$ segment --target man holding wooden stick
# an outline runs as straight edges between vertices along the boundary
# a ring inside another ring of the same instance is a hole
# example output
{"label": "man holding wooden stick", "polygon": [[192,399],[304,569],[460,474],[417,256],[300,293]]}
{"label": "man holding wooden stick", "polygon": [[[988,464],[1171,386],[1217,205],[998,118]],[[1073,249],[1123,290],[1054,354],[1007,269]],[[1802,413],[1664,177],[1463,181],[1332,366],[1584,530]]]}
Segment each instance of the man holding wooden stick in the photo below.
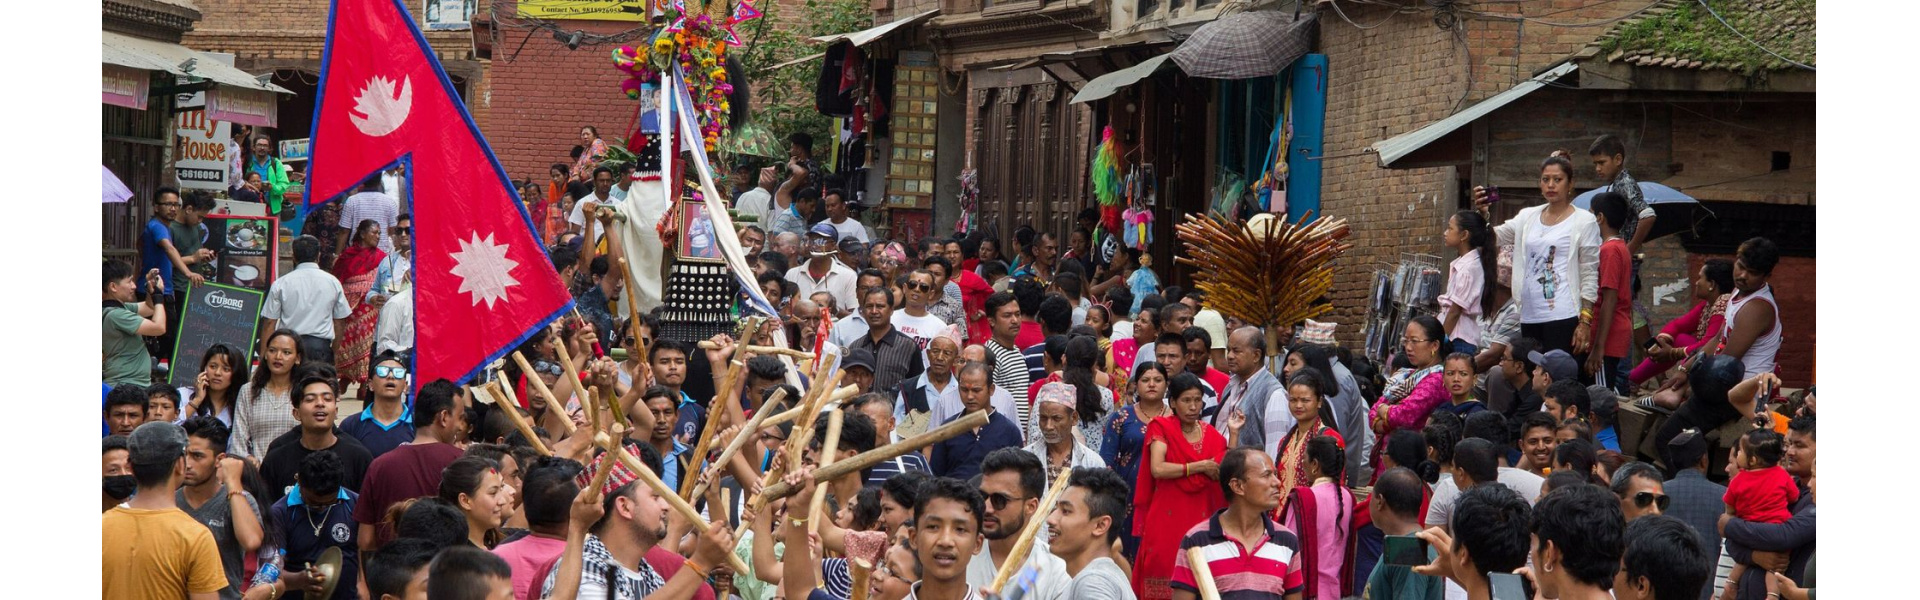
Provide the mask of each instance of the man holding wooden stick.
{"label": "man holding wooden stick", "polygon": [[[582,500],[576,500],[574,526],[566,554],[545,577],[541,597],[567,600],[613,598],[617,600],[636,600],[658,594],[663,598],[691,598],[715,567],[725,565],[731,548],[731,532],[717,526],[697,538],[691,558],[670,581],[663,578],[644,560],[645,554],[667,536],[668,501],[649,486],[640,482],[640,476],[609,453],[604,453],[579,476]],[[600,515],[585,534],[578,529],[593,510],[583,510],[582,504],[598,504]],[[577,589],[563,589],[557,584],[577,581]],[[659,464],[642,464],[647,468],[658,470]],[[571,553],[578,547],[577,561]],[[562,577],[562,572],[577,570]]]}
{"label": "man holding wooden stick", "polygon": [[1205,570],[1217,584],[1219,596],[1243,600],[1301,600],[1305,586],[1301,545],[1297,535],[1266,517],[1280,505],[1282,491],[1272,459],[1259,448],[1242,446],[1227,452],[1220,463],[1218,478],[1228,500],[1228,507],[1190,529],[1182,539],[1171,583],[1174,600],[1197,600],[1203,585],[1196,577],[1198,570],[1189,563],[1188,549],[1201,548],[1206,559]]}
{"label": "man holding wooden stick", "polygon": [[[985,498],[981,532],[987,541],[987,551],[972,556],[967,569],[967,583],[980,588],[988,588],[1005,563],[1010,560],[1015,546],[1021,542],[1019,535],[1040,510],[1048,482],[1043,465],[1037,457],[1019,448],[1002,448],[988,454],[980,466],[981,475],[978,487]],[[1034,540],[1026,561],[1039,569],[1037,581],[1027,597],[1033,600],[1057,600],[1064,594],[1070,581],[1065,561],[1050,552],[1047,544],[1048,534],[1043,526]]]}

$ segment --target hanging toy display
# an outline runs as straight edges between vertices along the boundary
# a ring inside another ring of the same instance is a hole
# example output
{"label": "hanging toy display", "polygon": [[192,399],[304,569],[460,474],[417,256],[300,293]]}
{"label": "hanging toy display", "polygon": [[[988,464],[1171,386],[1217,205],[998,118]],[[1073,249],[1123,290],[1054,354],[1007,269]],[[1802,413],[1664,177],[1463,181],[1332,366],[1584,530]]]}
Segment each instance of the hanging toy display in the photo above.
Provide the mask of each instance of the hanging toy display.
{"label": "hanging toy display", "polygon": [[961,210],[961,215],[955,226],[955,231],[970,234],[977,228],[979,191],[978,178],[978,173],[976,169],[969,168],[963,170],[958,177],[960,185],[958,200]]}
{"label": "hanging toy display", "polygon": [[1157,204],[1157,193],[1153,165],[1147,164],[1133,169],[1128,178],[1129,199],[1128,207],[1122,215],[1124,226],[1123,241],[1127,246],[1144,252],[1149,250],[1152,240],[1152,225],[1154,218],[1152,207]]}
{"label": "hanging toy display", "polygon": [[1094,195],[1101,206],[1100,217],[1101,228],[1111,231],[1121,230],[1124,187],[1125,183],[1121,175],[1122,157],[1114,129],[1108,126],[1103,129],[1103,140],[1093,159],[1090,175]]}

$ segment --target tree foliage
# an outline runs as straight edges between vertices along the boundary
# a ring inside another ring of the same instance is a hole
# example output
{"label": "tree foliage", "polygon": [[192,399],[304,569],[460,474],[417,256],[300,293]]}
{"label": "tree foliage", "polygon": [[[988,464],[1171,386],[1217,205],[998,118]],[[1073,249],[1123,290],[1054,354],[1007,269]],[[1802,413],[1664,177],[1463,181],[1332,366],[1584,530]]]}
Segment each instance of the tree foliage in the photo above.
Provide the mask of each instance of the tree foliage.
{"label": "tree foliage", "polygon": [[823,65],[823,58],[817,58],[773,70],[769,67],[824,51],[825,45],[810,41],[811,37],[858,31],[872,26],[872,15],[865,0],[806,0],[800,14],[787,15],[787,9],[774,0],[762,0],[755,5],[766,15],[740,31],[745,46],[731,56],[748,76],[754,93],[750,120],[783,138],[794,132],[807,132],[818,141],[832,140],[832,119],[816,112],[813,100],[814,84]]}

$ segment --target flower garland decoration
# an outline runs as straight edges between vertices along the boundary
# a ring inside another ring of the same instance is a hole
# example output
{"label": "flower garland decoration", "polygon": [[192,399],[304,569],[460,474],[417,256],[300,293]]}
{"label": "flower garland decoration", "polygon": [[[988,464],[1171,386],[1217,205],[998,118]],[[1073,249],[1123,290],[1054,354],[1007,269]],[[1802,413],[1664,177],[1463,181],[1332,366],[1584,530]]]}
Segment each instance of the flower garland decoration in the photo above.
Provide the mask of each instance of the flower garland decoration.
{"label": "flower garland decoration", "polygon": [[763,15],[745,0],[702,0],[674,0],[666,9],[666,17],[671,24],[657,32],[650,43],[642,47],[623,46],[613,51],[612,59],[616,67],[628,75],[620,87],[630,99],[639,100],[644,85],[659,82],[660,74],[679,67],[684,74],[704,145],[708,152],[715,152],[727,127],[731,108],[729,97],[734,90],[726,70],[729,49],[741,45],[735,26]]}

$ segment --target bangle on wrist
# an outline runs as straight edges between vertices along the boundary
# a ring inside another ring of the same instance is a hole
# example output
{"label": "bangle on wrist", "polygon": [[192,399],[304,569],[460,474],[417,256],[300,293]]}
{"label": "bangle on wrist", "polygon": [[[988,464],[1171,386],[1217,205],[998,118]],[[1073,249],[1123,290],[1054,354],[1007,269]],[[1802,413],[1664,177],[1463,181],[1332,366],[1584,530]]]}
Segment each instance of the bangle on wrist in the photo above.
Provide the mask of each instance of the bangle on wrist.
{"label": "bangle on wrist", "polygon": [[685,567],[692,570],[703,580],[710,578],[711,568],[701,568],[694,559],[689,559],[684,562]]}

